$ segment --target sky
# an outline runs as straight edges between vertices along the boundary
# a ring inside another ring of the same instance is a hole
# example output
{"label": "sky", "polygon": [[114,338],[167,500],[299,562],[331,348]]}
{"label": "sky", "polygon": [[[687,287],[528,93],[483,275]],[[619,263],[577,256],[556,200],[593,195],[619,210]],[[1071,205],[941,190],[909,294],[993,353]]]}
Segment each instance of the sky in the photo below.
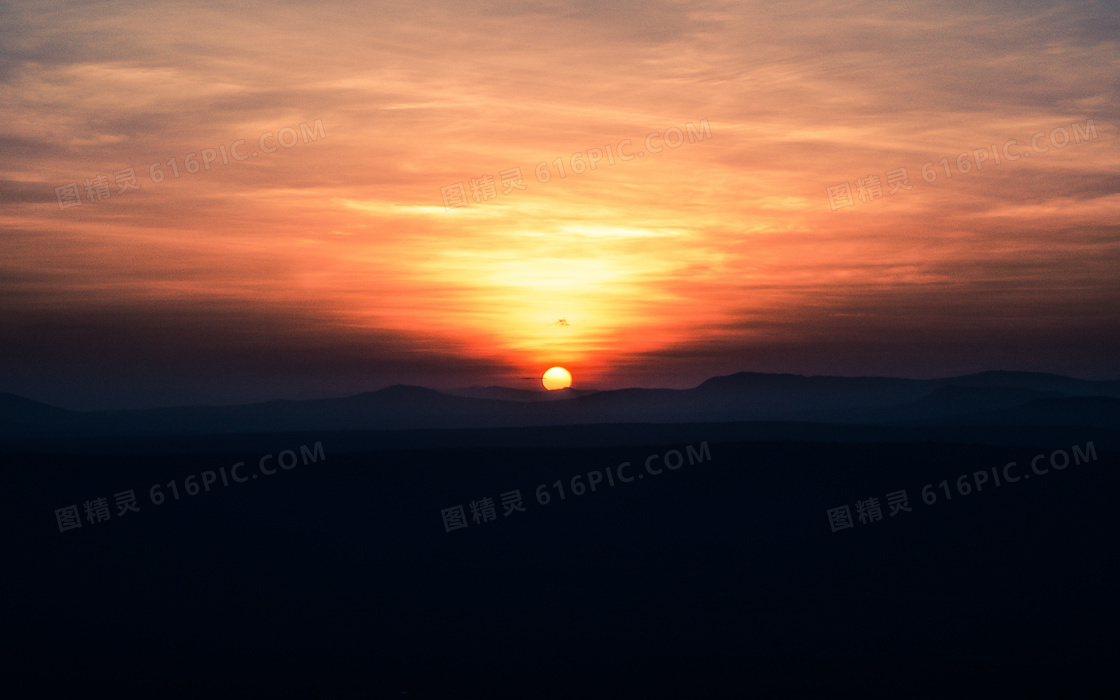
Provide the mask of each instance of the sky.
{"label": "sky", "polygon": [[1101,2],[470,2],[379,3],[21,2],[0,4],[0,390],[71,408],[86,409],[342,396],[401,383],[443,388],[489,385],[539,389],[543,370],[558,364],[572,371],[574,388],[685,387],[735,371],[935,377],[989,370],[1043,371],[1099,379],[1120,377],[1120,150],[1120,5]]}

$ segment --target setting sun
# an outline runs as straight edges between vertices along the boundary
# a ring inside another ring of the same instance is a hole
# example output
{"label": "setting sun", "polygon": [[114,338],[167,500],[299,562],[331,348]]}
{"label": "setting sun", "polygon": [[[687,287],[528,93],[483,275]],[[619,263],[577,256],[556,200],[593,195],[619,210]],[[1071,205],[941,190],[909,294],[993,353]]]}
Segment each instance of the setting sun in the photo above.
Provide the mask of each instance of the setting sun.
{"label": "setting sun", "polygon": [[570,387],[572,380],[571,374],[565,369],[557,366],[547,370],[542,377],[542,381],[545,388],[551,391]]}

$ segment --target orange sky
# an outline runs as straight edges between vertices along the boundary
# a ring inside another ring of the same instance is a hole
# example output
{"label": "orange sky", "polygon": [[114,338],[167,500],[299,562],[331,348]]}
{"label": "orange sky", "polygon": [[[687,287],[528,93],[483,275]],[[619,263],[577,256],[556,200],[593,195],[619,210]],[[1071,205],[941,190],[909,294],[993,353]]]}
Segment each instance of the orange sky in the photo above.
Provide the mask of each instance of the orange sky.
{"label": "orange sky", "polygon": [[[66,405],[128,405],[346,394],[402,382],[444,387],[489,384],[528,387],[552,364],[571,369],[576,387],[689,386],[713,374],[742,370],[928,376],[988,369],[1025,369],[1098,377],[1119,375],[1120,171],[1115,116],[1120,106],[1120,20],[1104,3],[901,2],[795,3],[440,2],[370,9],[367,3],[294,4],[19,2],[0,9],[0,320],[6,328],[0,358],[0,389]],[[448,210],[440,188],[520,166],[526,188]],[[827,189],[873,175],[883,182],[883,197],[832,210]],[[626,140],[633,159],[572,173],[571,157]],[[184,156],[229,147],[240,138],[244,162],[218,156],[205,171],[187,173]],[[647,154],[644,138],[691,125],[705,137]],[[311,127],[290,147],[265,154],[282,128]],[[961,172],[957,155],[980,148],[989,156],[980,169]],[[912,190],[887,194],[887,172],[905,167]],[[110,196],[90,202],[84,180],[107,175]],[[117,193],[114,172],[134,167],[140,189]],[[55,188],[76,183],[84,203],[63,208]],[[1013,138],[1015,161],[991,157]],[[154,183],[148,166],[158,162],[167,179]],[[534,171],[543,162],[552,179],[540,183]]]}

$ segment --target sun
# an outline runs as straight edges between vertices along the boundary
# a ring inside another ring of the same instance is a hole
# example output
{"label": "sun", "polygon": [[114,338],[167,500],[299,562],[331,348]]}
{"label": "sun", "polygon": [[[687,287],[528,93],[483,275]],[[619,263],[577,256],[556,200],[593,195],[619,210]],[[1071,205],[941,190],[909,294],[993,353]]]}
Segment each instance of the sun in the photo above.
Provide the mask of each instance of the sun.
{"label": "sun", "polygon": [[543,374],[542,381],[545,388],[551,391],[570,387],[572,380],[571,374],[567,370],[562,367],[557,366],[549,369]]}

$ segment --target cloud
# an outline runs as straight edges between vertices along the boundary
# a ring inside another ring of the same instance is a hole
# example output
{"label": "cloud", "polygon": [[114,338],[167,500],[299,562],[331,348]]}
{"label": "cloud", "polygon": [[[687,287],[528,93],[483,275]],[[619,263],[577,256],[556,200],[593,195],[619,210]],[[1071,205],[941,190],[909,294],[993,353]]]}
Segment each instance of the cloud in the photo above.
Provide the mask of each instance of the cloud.
{"label": "cloud", "polygon": [[[115,334],[114,312],[158,326],[168,313],[210,318],[215,307],[244,309],[243,322],[290,313],[344,357],[355,332],[397,338],[411,375],[438,383],[456,353],[480,372],[534,373],[558,355],[597,386],[621,371],[638,377],[674,372],[667,359],[689,362],[695,346],[748,370],[764,347],[873,347],[877,339],[904,338],[918,320],[950,334],[986,324],[1012,333],[1040,316],[1055,330],[1084,335],[1118,306],[1116,225],[1120,166],[1115,157],[1119,49],[1116,14],[1104,3],[430,2],[422,6],[289,2],[263,7],[159,1],[148,6],[70,2],[5,3],[0,31],[0,314],[64,314],[77,307]],[[1093,119],[1099,138],[961,173],[958,157]],[[906,167],[913,189],[830,211],[826,188]],[[60,211],[54,188],[134,167],[141,188]],[[447,211],[439,188],[520,167],[525,187]],[[267,153],[261,136],[321,120],[326,137]],[[668,130],[706,121],[712,137],[673,148],[665,144]],[[339,361],[362,379],[396,377],[397,358],[363,366]],[[245,161],[222,158],[192,172],[204,149],[222,150],[243,139]],[[935,354],[899,351],[897,371],[925,372]],[[32,355],[13,355],[0,364],[12,377]],[[829,366],[827,351],[789,355]],[[1069,365],[1056,344],[1038,356]],[[977,340],[973,356],[1005,357]],[[204,343],[179,329],[186,346]]]}

